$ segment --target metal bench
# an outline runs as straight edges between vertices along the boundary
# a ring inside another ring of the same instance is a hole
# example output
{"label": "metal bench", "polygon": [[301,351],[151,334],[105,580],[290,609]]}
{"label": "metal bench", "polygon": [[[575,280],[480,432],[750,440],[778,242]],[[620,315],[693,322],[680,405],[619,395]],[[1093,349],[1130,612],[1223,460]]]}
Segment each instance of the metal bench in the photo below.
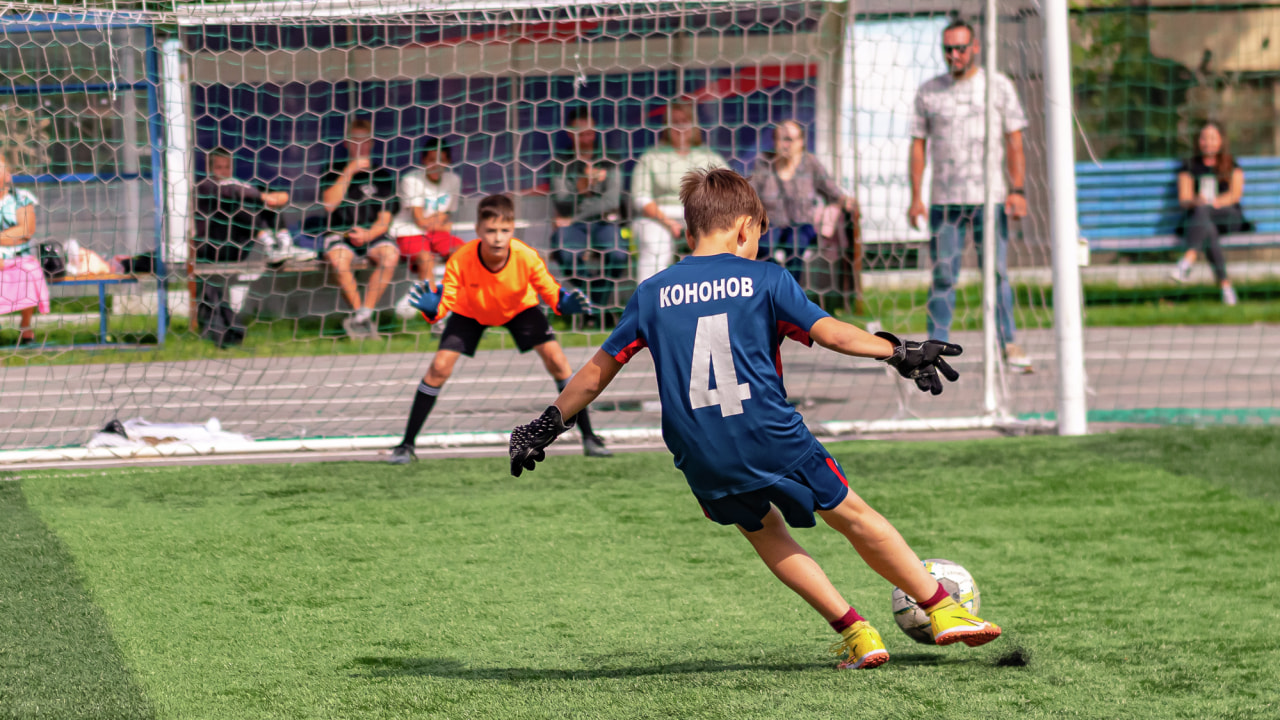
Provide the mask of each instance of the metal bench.
{"label": "metal bench", "polygon": [[107,300],[107,285],[137,284],[138,280],[136,275],[120,274],[104,274],[86,274],[56,278],[50,281],[50,285],[67,286],[98,285],[99,328],[98,339],[100,345],[107,345],[108,327],[107,319],[109,312]]}
{"label": "metal bench", "polygon": [[[1076,167],[1079,229],[1093,252],[1141,253],[1184,249],[1186,241],[1176,233],[1184,215],[1177,198],[1177,176],[1181,160],[1149,160],[1145,161],[1110,161],[1097,164],[1090,162],[1078,163]],[[1255,224],[1254,232],[1224,235],[1221,239],[1223,248],[1232,249],[1280,246],[1280,157],[1244,157],[1236,160],[1245,173],[1245,190],[1241,203],[1246,218]]]}

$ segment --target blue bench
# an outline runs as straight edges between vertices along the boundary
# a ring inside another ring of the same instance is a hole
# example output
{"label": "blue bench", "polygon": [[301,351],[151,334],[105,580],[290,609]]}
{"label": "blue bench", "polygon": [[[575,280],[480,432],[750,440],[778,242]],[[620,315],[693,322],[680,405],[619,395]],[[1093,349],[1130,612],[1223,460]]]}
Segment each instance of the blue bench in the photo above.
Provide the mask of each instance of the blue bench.
{"label": "blue bench", "polygon": [[138,280],[135,275],[107,274],[91,275],[65,276],[52,281],[51,284],[61,286],[81,286],[96,285],[99,311],[99,322],[98,345],[108,346],[108,320],[109,309],[107,299],[107,285],[137,284]]}
{"label": "blue bench", "polygon": [[[1177,160],[1151,160],[1147,161],[1109,161],[1099,164],[1085,162],[1076,164],[1079,232],[1088,240],[1091,251],[1133,253],[1177,250],[1185,248],[1185,240],[1176,234],[1184,213],[1177,200],[1177,174],[1182,162]],[[1254,232],[1225,235],[1222,239],[1223,248],[1280,247],[1280,157],[1243,157],[1236,160],[1245,173],[1245,190],[1241,203],[1246,218],[1255,224]]]}

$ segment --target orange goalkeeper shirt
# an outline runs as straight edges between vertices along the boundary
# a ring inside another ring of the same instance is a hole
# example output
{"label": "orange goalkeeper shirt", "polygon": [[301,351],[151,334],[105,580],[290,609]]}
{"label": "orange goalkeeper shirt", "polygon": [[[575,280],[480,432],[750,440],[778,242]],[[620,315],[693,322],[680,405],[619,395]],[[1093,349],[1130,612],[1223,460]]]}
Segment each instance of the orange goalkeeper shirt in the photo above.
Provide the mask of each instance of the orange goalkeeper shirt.
{"label": "orange goalkeeper shirt", "polygon": [[539,298],[558,313],[560,285],[550,274],[544,262],[537,252],[521,241],[513,238],[510,243],[509,259],[503,268],[495,272],[486,267],[480,258],[481,240],[473,240],[454,252],[446,264],[441,303],[436,317],[426,319],[430,322],[436,322],[452,312],[468,317],[488,326],[503,326],[521,312],[539,304]]}

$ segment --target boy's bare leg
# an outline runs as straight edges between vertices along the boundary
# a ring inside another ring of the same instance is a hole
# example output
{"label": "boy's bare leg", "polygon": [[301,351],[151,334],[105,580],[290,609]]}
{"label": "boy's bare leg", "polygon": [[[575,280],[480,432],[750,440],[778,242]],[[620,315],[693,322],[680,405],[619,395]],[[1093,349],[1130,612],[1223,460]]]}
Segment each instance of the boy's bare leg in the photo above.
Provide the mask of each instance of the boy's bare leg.
{"label": "boy's bare leg", "polygon": [[936,593],[939,583],[924,568],[918,557],[892,525],[851,490],[843,501],[835,509],[817,512],[825,522],[848,539],[865,562],[876,572],[918,601],[924,602]]}
{"label": "boy's bare leg", "polygon": [[357,284],[350,266],[355,255],[345,247],[337,246],[325,253],[325,259],[333,268],[340,291],[353,310],[360,310],[361,302]]}
{"label": "boy's bare leg", "polygon": [[366,290],[364,307],[371,310],[375,308],[383,293],[393,277],[399,261],[399,251],[394,247],[386,243],[370,249],[369,254],[370,259],[375,263],[376,267],[370,278],[369,284]]}
{"label": "boy's bare leg", "polygon": [[414,449],[417,436],[433,408],[442,386],[450,377],[460,353],[450,350],[438,350],[435,355],[429,368],[415,393],[404,436],[401,442],[392,452],[389,463],[399,465],[408,464],[417,459]]}
{"label": "boy's bare leg", "polygon": [[757,531],[747,531],[739,526],[739,530],[750,543],[773,574],[788,587],[798,594],[829,622],[838,620],[849,611],[850,605],[840,594],[821,568],[791,536],[779,511],[773,507],[762,521],[764,527]]}
{"label": "boy's bare leg", "polygon": [[423,381],[428,385],[439,389],[450,377],[457,361],[460,356],[459,352],[452,350],[442,350],[437,351],[428,370],[424,376]]}
{"label": "boy's bare leg", "polygon": [[572,369],[562,348],[558,341],[552,340],[533,347],[542,360],[546,369],[558,383],[568,380],[572,375]]}
{"label": "boy's bare leg", "polygon": [[417,276],[419,280],[431,282],[433,285],[434,263],[433,253],[430,250],[417,253],[413,256],[412,261]]}

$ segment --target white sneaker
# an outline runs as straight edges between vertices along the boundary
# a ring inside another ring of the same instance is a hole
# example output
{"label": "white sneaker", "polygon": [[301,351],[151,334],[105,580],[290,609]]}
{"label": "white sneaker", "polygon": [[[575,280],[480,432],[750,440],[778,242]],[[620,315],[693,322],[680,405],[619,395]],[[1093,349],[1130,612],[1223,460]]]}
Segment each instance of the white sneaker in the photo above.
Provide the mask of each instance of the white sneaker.
{"label": "white sneaker", "polygon": [[1222,296],[1222,302],[1227,306],[1233,306],[1237,305],[1238,299],[1235,291],[1233,287],[1228,285],[1221,288]]}
{"label": "white sneaker", "polygon": [[404,319],[411,319],[419,315],[419,310],[411,305],[409,296],[407,293],[396,302],[394,311],[397,318]]}
{"label": "white sneaker", "polygon": [[1016,344],[1011,342],[1005,345],[1005,359],[1010,368],[1016,372],[1024,374],[1032,373],[1034,370],[1030,359],[1022,349]]}
{"label": "white sneaker", "polygon": [[1170,278],[1179,283],[1185,283],[1189,279],[1191,268],[1189,265],[1179,262],[1169,274]]}

